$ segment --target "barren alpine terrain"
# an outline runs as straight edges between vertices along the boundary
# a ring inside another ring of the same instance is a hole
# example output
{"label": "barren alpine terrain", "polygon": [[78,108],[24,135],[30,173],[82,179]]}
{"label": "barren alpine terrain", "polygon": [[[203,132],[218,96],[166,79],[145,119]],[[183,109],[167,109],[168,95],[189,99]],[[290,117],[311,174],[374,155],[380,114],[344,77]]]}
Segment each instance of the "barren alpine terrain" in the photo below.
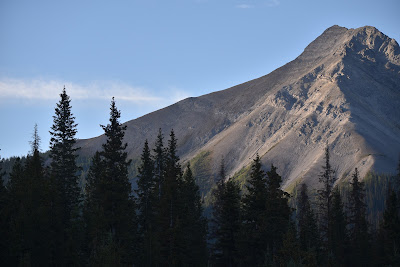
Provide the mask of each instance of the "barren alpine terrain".
{"label": "barren alpine terrain", "polygon": [[[349,177],[354,168],[358,168],[362,178],[368,171],[385,172],[394,172],[400,151],[400,49],[398,43],[373,27],[367,26],[355,29],[332,26],[305,48],[304,52],[294,60],[267,75],[227,89],[198,97],[188,98],[177,103],[139,118],[126,122],[127,128],[125,140],[128,144],[128,153],[130,158],[139,159],[145,139],[149,140],[150,145],[154,144],[159,128],[162,128],[166,141],[172,128],[178,139],[178,151],[183,163],[195,159],[194,171],[202,174],[203,178],[212,180],[223,156],[228,174],[232,176],[248,166],[258,152],[266,169],[273,163],[284,180],[283,187],[287,189],[297,182],[304,181],[316,187],[321,169],[326,143],[330,146],[332,164],[339,179],[345,179]],[[89,156],[99,149],[105,140],[104,135],[90,139],[77,141],[82,153]]]}

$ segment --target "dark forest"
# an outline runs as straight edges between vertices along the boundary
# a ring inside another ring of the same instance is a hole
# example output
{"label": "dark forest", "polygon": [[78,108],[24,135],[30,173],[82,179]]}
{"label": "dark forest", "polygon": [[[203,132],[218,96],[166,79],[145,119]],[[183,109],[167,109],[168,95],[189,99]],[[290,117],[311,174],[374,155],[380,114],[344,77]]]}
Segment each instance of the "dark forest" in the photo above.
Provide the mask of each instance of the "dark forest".
{"label": "dark forest", "polygon": [[[181,165],[174,130],[165,138],[161,128],[154,144],[136,144],[143,148],[140,160],[134,164],[127,158],[126,145],[123,141],[126,127],[120,121],[120,112],[112,98],[108,125],[101,125],[107,140],[90,160],[89,168],[82,170],[76,144],[77,125],[72,112],[71,101],[64,88],[56,105],[51,130],[50,150],[44,154],[39,152],[40,139],[35,125],[30,152],[26,157],[6,160],[0,170],[0,261],[2,266],[400,266],[400,233],[399,202],[400,162],[396,176],[379,177],[373,173],[364,178],[354,169],[349,184],[338,183],[330,159],[329,144],[326,145],[324,160],[318,179],[320,187],[310,190],[306,184],[298,184],[292,193],[281,190],[282,178],[274,165],[263,167],[257,154],[241,182],[225,174],[224,159],[220,159],[220,169],[218,177],[211,189],[210,199],[206,203],[190,164]],[[132,166],[137,177],[133,185],[129,180]]]}

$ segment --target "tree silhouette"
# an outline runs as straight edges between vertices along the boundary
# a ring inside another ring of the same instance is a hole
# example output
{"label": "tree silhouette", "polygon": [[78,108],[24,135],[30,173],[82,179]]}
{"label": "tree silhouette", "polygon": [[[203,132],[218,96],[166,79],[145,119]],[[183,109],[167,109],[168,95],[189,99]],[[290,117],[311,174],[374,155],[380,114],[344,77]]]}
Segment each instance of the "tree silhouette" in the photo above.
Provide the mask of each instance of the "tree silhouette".
{"label": "tree silhouette", "polygon": [[332,209],[332,200],[334,184],[336,179],[334,175],[334,172],[330,163],[330,159],[329,148],[326,144],[325,153],[325,165],[323,166],[323,170],[319,176],[319,181],[323,186],[317,191],[318,195],[318,208],[319,216],[318,218],[322,241],[323,249],[324,247],[325,252],[331,250],[332,246]]}
{"label": "tree silhouette", "polygon": [[132,265],[135,261],[137,250],[136,244],[137,234],[137,221],[135,211],[135,202],[133,197],[130,183],[128,179],[128,167],[131,161],[127,159],[127,154],[125,151],[127,144],[123,142],[126,126],[122,126],[119,120],[120,116],[120,112],[117,108],[113,97],[111,103],[109,124],[102,126],[107,140],[102,146],[103,150],[96,154],[93,162],[97,168],[92,168],[90,175],[96,175],[96,177],[87,177],[90,182],[87,188],[87,203],[89,212],[87,225],[93,229],[87,229],[91,234],[89,242],[91,249],[91,260],[92,264],[97,264],[104,261],[112,263],[114,265]]}
{"label": "tree silhouette", "polygon": [[250,176],[246,184],[247,193],[242,197],[243,207],[243,224],[241,232],[241,259],[245,264],[254,265],[258,265],[263,264],[265,251],[267,250],[267,229],[265,224],[266,214],[267,192],[267,181],[265,173],[262,169],[261,162],[258,154],[252,163]]}
{"label": "tree silhouette", "polygon": [[81,200],[77,174],[78,168],[76,161],[78,148],[74,147],[76,140],[75,136],[77,132],[75,118],[71,112],[70,97],[68,96],[65,87],[60,95],[61,100],[57,103],[50,133],[51,134],[50,147],[51,169],[50,173],[53,208],[52,207],[53,219],[52,228],[54,232],[55,243],[56,245],[53,257],[55,262],[61,265],[75,265],[82,261],[80,257],[80,243],[81,231],[77,231],[80,227],[80,204]]}
{"label": "tree silhouette", "polygon": [[[238,237],[240,229],[240,187],[231,179],[225,181],[225,176],[220,176],[216,187],[213,191],[213,207],[211,222],[211,238],[215,240],[215,241],[212,247],[212,261],[218,266],[238,266]],[[225,175],[225,171],[223,161],[221,163],[220,175]]]}

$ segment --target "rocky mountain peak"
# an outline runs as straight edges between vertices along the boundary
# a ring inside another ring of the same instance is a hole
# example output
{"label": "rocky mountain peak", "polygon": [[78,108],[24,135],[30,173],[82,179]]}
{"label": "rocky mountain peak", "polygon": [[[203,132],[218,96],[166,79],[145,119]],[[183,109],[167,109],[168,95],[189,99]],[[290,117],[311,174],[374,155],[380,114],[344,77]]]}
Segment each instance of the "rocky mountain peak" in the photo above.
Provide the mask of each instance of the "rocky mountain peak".
{"label": "rocky mountain peak", "polygon": [[[305,181],[312,185],[318,186],[318,175],[323,162],[325,144],[328,143],[331,149],[331,158],[338,178],[347,180],[356,166],[363,177],[368,171],[389,172],[395,169],[400,148],[400,51],[398,43],[371,26],[349,29],[335,25],[329,28],[305,48],[304,52],[294,60],[267,75],[225,90],[198,97],[185,99],[175,104],[126,123],[127,129],[125,140],[128,144],[129,158],[139,159],[144,140],[148,138],[149,144],[153,144],[160,127],[166,134],[173,128],[178,139],[179,153],[183,162],[191,161],[194,172],[205,186],[200,188],[206,193],[212,185],[213,177],[218,171],[220,158],[224,157],[227,174],[231,176],[240,177],[251,163],[257,153],[266,167],[272,163],[276,166],[284,181],[284,187],[288,188],[301,181]],[[78,141],[83,153],[90,154],[100,148],[104,137]]]}
{"label": "rocky mountain peak", "polygon": [[370,26],[366,26],[355,29],[349,29],[335,25],[326,30],[316,39],[307,46],[304,51],[299,57],[300,60],[305,61],[314,61],[320,59],[325,59],[330,56],[341,57],[352,55],[360,55],[370,61],[377,53],[382,58],[386,58],[391,64],[400,65],[400,49],[398,43],[384,34],[374,27]]}

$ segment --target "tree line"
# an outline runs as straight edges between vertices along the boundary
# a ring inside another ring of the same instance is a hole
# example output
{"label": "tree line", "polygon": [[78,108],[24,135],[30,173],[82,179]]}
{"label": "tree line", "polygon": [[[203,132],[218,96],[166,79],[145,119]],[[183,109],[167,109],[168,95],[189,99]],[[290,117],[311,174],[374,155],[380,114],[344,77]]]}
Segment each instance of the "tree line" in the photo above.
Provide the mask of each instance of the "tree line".
{"label": "tree line", "polygon": [[376,230],[369,225],[367,218],[367,207],[364,184],[355,168],[345,200],[336,183],[335,174],[330,162],[329,145],[326,146],[324,161],[320,175],[316,199],[312,198],[306,184],[299,184],[295,198],[281,189],[282,178],[273,164],[266,172],[258,155],[253,160],[250,173],[243,188],[233,179],[226,176],[224,160],[221,160],[218,180],[212,190],[211,215],[208,219],[204,214],[204,203],[190,165],[182,167],[178,156],[177,140],[172,129],[166,143],[161,128],[153,148],[145,140],[138,169],[137,186],[133,187],[129,181],[128,169],[131,163],[127,156],[127,144],[123,142],[126,128],[120,121],[120,114],[113,97],[110,107],[110,117],[107,125],[101,125],[106,138],[101,150],[95,153],[86,176],[86,184],[81,188],[79,184],[78,149],[76,142],[77,125],[72,112],[71,101],[64,88],[57,103],[50,133],[50,164],[45,165],[39,150],[40,139],[36,125],[31,144],[32,150],[23,161],[16,157],[6,185],[3,181],[4,172],[0,169],[0,261],[3,266],[367,266],[380,265],[393,266],[400,265],[400,238],[399,193],[394,185],[400,181],[400,163],[397,177],[389,187],[382,220]]}

